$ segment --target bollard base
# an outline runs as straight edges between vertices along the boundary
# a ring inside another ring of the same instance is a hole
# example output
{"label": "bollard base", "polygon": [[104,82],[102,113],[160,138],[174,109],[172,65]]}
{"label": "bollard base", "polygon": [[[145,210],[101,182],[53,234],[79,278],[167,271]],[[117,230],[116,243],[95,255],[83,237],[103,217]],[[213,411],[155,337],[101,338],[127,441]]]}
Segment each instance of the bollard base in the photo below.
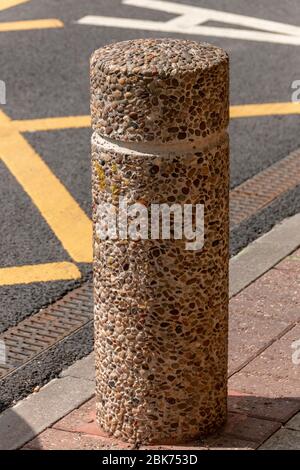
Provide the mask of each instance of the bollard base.
{"label": "bollard base", "polygon": [[[211,432],[223,424],[226,414],[228,291],[228,209],[226,201],[228,190],[228,138],[226,133],[222,133],[203,147],[191,149],[187,147],[181,154],[166,150],[162,153],[145,153],[124,145],[113,144],[94,133],[92,141],[93,180],[94,222],[94,238],[95,346],[97,377],[97,407],[99,423],[104,430],[122,439],[142,443],[188,440]],[[153,204],[176,203],[182,208],[186,204],[195,205],[202,201],[205,207],[205,243],[201,250],[188,250],[184,239],[136,239],[106,236],[99,239],[98,225],[104,221],[111,229],[112,221],[107,221],[101,214],[103,207],[109,208],[109,214],[121,215],[120,197],[127,201],[127,208],[138,202],[146,209]],[[212,180],[217,189],[211,190]]]}
{"label": "bollard base", "polygon": [[[182,434],[178,433],[178,429],[169,430],[165,428],[160,432],[158,433],[159,423],[156,424],[155,434],[153,434],[153,429],[149,429],[149,419],[144,423],[144,427],[140,426],[135,428],[128,429],[125,423],[123,427],[111,427],[107,420],[103,415],[102,409],[97,407],[96,417],[99,427],[110,436],[121,440],[125,442],[141,445],[181,445],[201,440],[208,437],[213,434],[222,430],[226,424],[227,420],[227,408],[218,410],[215,418],[210,420],[208,424],[204,422],[200,425],[194,424],[194,430],[191,430],[190,423],[187,431],[182,430]],[[98,405],[101,400],[97,399]]]}

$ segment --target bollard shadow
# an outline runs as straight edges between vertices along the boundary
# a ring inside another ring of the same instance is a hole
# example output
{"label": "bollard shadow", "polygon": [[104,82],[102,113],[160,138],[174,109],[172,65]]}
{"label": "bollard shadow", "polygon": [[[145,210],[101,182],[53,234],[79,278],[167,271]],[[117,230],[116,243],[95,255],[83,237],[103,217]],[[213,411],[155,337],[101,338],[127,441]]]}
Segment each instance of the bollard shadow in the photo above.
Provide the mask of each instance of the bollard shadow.
{"label": "bollard shadow", "polygon": [[[230,392],[228,399],[228,419],[226,425],[217,432],[204,438],[181,442],[168,441],[151,445],[135,444],[129,444],[108,435],[96,424],[95,399],[90,400],[67,416],[59,423],[55,425],[54,429],[50,428],[47,432],[35,437],[28,426],[27,433],[28,441],[33,441],[24,446],[24,450],[112,450],[163,450],[170,451],[193,450],[197,451],[212,450],[254,450],[258,448],[300,411],[300,397],[271,398],[234,392]],[[12,419],[11,423],[12,429],[22,428],[26,433],[26,423],[16,415],[11,415]]]}
{"label": "bollard shadow", "polygon": [[32,439],[33,439],[36,433],[23,417],[18,414],[17,408],[9,408],[4,411],[0,414],[0,450],[15,450],[22,449],[25,444]]}
{"label": "bollard shadow", "polygon": [[[250,395],[238,392],[229,392],[228,399],[228,418],[226,424],[218,431],[206,437],[178,443],[166,442],[163,444],[155,444],[148,446],[141,446],[140,449],[163,450],[231,450],[256,450],[262,445],[283,426],[287,424],[300,410],[300,397],[288,397],[272,398],[264,396]],[[281,450],[285,444],[276,444],[272,443],[272,447],[276,451],[276,445],[278,445]]]}
{"label": "bollard shadow", "polygon": [[19,449],[30,450],[99,450],[103,449],[116,450],[134,449],[147,450],[217,450],[253,450],[257,449],[300,411],[300,397],[294,397],[272,398],[235,392],[230,392],[228,398],[228,418],[225,426],[217,432],[206,437],[182,442],[167,441],[163,443],[149,445],[137,444],[129,444],[109,436],[101,430],[96,422],[95,398],[91,399],[62,419],[60,424],[46,430],[39,435],[35,431],[18,412],[18,406],[6,409],[0,416],[0,450],[15,450]]}
{"label": "bollard shadow", "polygon": [[300,408],[300,397],[284,397],[272,398],[264,396],[251,395],[238,392],[229,392],[228,399],[228,418],[224,427],[218,432],[200,441],[206,447],[210,449],[229,450],[254,450],[258,448],[299,412]]}

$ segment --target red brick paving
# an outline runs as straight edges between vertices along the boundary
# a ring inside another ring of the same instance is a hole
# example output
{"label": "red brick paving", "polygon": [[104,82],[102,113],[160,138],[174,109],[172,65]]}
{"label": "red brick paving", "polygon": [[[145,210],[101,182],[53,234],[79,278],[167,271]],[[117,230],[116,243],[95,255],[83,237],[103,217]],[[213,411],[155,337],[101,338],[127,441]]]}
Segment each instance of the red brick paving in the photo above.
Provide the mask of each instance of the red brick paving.
{"label": "red brick paving", "polygon": [[300,396],[296,392],[297,388],[299,388],[299,381],[292,381],[285,378],[279,379],[275,377],[259,374],[261,373],[248,374],[244,373],[243,370],[229,379],[229,386],[234,389],[238,389],[245,393],[249,393],[257,396],[258,397],[266,397],[274,399],[283,398],[287,399],[289,398],[298,402],[300,407]]}
{"label": "red brick paving", "polygon": [[243,413],[254,417],[267,419],[283,423],[287,422],[290,418],[296,414],[300,406],[300,401],[286,398],[272,398],[265,396],[259,396],[232,391],[228,395],[228,409],[230,412]]}
{"label": "red brick paving", "polygon": [[291,325],[286,321],[268,318],[261,318],[243,309],[243,305],[239,305],[239,309],[235,305],[231,305],[229,325],[229,374],[231,375],[239,370],[242,366],[247,364],[250,360],[256,357],[259,352],[268,347],[284,331]]}
{"label": "red brick paving", "polygon": [[229,375],[233,374],[267,348],[276,340],[300,321],[300,250],[299,249],[245,289],[230,301],[229,342]]}
{"label": "red brick paving", "polygon": [[64,431],[52,428],[49,428],[43,432],[29,443],[24,446],[23,449],[30,450],[102,450],[132,449],[134,445],[120,442],[116,443],[107,438],[88,435],[88,434],[77,433]]}
{"label": "red brick paving", "polygon": [[[27,450],[81,450],[134,449],[134,444],[127,444],[109,436],[99,428],[95,420],[95,399],[93,398],[60,420],[51,427],[43,432],[23,448]],[[230,412],[228,416],[228,421],[222,432],[216,434],[206,439],[175,445],[161,445],[143,446],[139,449],[164,450],[185,450],[190,449],[197,450],[238,448],[245,449],[255,449],[281,427],[281,423],[275,420],[261,419],[249,415],[244,413],[234,413]],[[233,392],[229,397],[237,399],[245,399],[246,395]],[[247,411],[251,414],[251,409]]]}
{"label": "red brick paving", "polygon": [[252,375],[257,374],[261,377],[269,377],[291,383],[295,382],[294,392],[296,397],[300,397],[300,364],[294,364],[292,358],[294,351],[292,347],[292,344],[300,339],[300,324],[294,327],[280,338],[279,340],[275,342],[243,369],[243,373]]}
{"label": "red brick paving", "polygon": [[[299,249],[231,300],[230,305],[230,370],[232,374],[229,381],[229,388],[233,390],[229,393],[228,402],[229,415],[227,424],[220,432],[206,439],[177,445],[145,446],[140,449],[159,449],[176,450],[193,449],[197,450],[218,449],[256,449],[300,410],[300,365],[293,364],[291,343],[300,338],[300,249]],[[95,399],[92,399],[60,420],[29,443],[23,448],[31,449],[133,449],[134,445],[124,443],[109,437],[99,429],[95,421]]]}
{"label": "red brick paving", "polygon": [[208,439],[207,440],[207,445],[209,446],[209,450],[254,450],[258,447],[257,443],[236,438],[232,436],[222,435],[218,436],[214,436]]}
{"label": "red brick paving", "polygon": [[183,445],[157,445],[141,446],[140,445],[139,450],[170,450],[180,451],[183,450],[198,450],[196,451],[203,450],[208,450],[208,448],[203,446],[200,442],[190,442],[192,443],[187,443]]}
{"label": "red brick paving", "polygon": [[224,430],[224,434],[233,436],[237,438],[255,442],[258,444],[262,444],[267,438],[278,430],[281,426],[281,424],[277,422],[264,419],[260,419],[249,416],[245,414],[233,413],[228,413],[228,420]]}

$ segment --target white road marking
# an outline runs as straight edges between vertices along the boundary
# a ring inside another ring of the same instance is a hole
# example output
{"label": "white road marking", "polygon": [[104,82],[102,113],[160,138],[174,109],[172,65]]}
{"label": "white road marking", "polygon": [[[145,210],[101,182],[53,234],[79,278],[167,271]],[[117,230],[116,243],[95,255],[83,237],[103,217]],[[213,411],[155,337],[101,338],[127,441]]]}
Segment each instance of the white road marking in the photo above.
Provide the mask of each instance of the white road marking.
{"label": "white road marking", "polygon": [[282,23],[241,15],[226,12],[218,10],[209,9],[159,0],[122,0],[122,4],[138,7],[152,9],[176,14],[189,16],[192,25],[202,24],[204,22],[210,20],[219,21],[223,23],[227,23],[259,29],[276,33],[291,34],[300,36],[300,27]]}
{"label": "white road marking", "polygon": [[[78,21],[79,24],[102,26],[119,28],[169,32],[194,35],[201,35],[254,41],[293,45],[300,45],[300,27],[288,24],[277,22],[215,10],[186,5],[160,0],[122,0],[123,4],[137,7],[146,8],[169,13],[178,14],[179,16],[166,22],[102,16],[85,16]],[[204,26],[198,26],[210,20],[258,29],[264,31],[256,31],[252,30]]]}

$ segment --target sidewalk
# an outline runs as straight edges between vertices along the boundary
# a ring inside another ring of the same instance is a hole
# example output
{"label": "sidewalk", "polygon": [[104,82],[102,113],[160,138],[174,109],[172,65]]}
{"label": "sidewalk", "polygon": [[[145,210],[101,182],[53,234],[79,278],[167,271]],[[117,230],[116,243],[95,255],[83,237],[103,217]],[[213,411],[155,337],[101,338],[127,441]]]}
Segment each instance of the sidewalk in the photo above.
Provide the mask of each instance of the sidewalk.
{"label": "sidewalk", "polygon": [[[295,250],[281,261],[277,262],[281,250],[290,243],[288,235],[292,236],[291,230],[287,226],[281,235],[272,231],[251,245],[232,261],[230,314],[228,423],[221,432],[204,440],[184,443],[180,446],[171,445],[139,447],[145,449],[300,449],[300,247]],[[15,442],[9,441],[6,448],[19,448],[37,450],[72,449],[131,449],[138,448],[109,437],[99,429],[95,421],[95,412],[93,356],[91,355],[64,371],[59,379],[55,379],[39,391],[0,415],[0,442],[2,436],[8,436],[13,429]],[[241,272],[247,278],[249,286],[241,289]],[[267,262],[270,269],[263,268]]]}

